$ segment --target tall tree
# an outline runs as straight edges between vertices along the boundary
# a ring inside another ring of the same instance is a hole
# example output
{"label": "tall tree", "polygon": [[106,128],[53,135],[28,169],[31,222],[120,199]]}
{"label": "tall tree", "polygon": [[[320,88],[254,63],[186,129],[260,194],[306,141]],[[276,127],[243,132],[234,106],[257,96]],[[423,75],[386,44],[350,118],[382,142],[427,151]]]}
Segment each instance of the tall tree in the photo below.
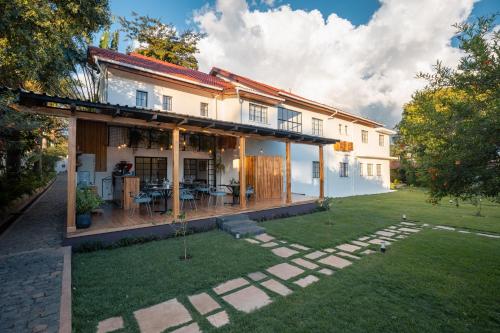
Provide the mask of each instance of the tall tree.
{"label": "tall tree", "polygon": [[188,29],[180,34],[177,29],[171,24],[164,24],[158,19],[147,16],[140,16],[136,13],[132,11],[132,19],[130,20],[120,16],[120,22],[128,40],[138,42],[139,46],[132,51],[161,60],[194,69],[198,69],[198,62],[194,55],[198,52],[197,44],[203,35]]}
{"label": "tall tree", "polygon": [[488,18],[480,18],[472,23],[464,23],[457,25],[459,46],[465,53],[457,68],[448,68],[438,62],[432,74],[420,74],[428,83],[426,88],[415,93],[411,102],[405,106],[402,120],[399,124],[399,145],[402,149],[402,157],[409,161],[420,181],[429,186],[431,201],[436,202],[447,195],[462,198],[488,197],[498,201],[500,186],[500,30],[494,28],[495,16]]}
{"label": "tall tree", "polygon": [[117,51],[118,50],[119,40],[119,31],[117,30],[113,32],[112,38],[110,46],[110,49]]}
{"label": "tall tree", "polygon": [[110,32],[109,30],[105,30],[101,36],[99,43],[99,47],[102,48],[109,48],[110,42]]}

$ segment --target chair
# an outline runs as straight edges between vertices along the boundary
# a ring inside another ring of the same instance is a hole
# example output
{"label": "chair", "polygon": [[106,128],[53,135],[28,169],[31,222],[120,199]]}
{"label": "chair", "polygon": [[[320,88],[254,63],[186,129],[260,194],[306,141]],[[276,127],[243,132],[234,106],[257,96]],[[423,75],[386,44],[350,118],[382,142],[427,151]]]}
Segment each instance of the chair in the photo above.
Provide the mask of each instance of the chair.
{"label": "chair", "polygon": [[[139,209],[141,204],[145,204],[149,215],[152,217],[153,215],[151,207],[152,198],[146,193],[144,192],[140,192],[136,195],[133,195],[131,191],[130,194],[132,198],[133,196],[133,201],[134,203],[139,205]],[[133,216],[135,212],[135,205],[134,204],[131,210],[131,216]]]}
{"label": "chair", "polygon": [[162,192],[157,190],[153,190],[149,192],[149,196],[150,196],[152,200],[152,205],[154,210],[155,201],[158,199],[160,199],[164,196]]}
{"label": "chair", "polygon": [[184,201],[189,201],[191,209],[193,209],[193,203],[194,205],[194,209],[197,210],[196,201],[195,203],[195,198],[191,191],[187,189],[181,189],[180,191],[181,209],[182,210],[184,205]]}
{"label": "chair", "polygon": [[200,194],[200,198],[202,199],[206,196],[208,196],[210,191],[209,192],[209,187],[205,185],[201,185],[196,188],[196,192]]}
{"label": "chair", "polygon": [[248,184],[246,191],[246,196],[248,201],[250,199],[252,195],[254,195],[255,192],[253,186],[249,185]]}
{"label": "chair", "polygon": [[216,207],[219,200],[219,198],[221,198],[222,206],[224,203],[224,197],[226,196],[226,192],[222,191],[219,191],[214,187],[213,186],[209,188],[209,195],[210,195],[209,199],[208,206],[210,206],[211,200],[214,196],[215,198],[215,205]]}

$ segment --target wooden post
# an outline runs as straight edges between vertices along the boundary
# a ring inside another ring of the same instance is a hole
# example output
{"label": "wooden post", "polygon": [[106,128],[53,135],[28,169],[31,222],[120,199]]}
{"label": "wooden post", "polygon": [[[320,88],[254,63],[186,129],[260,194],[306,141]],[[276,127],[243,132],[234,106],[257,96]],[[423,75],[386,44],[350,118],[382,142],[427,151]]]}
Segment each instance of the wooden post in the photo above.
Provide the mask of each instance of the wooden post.
{"label": "wooden post", "polygon": [[246,165],[245,161],[246,157],[246,152],[245,148],[246,144],[245,138],[246,137],[242,136],[239,139],[239,170],[240,192],[240,208],[246,208],[247,204],[246,199],[246,185],[247,187],[246,181],[247,183],[246,176]]}
{"label": "wooden post", "polygon": [[76,141],[77,119],[74,117],[70,117],[68,127],[68,156],[67,179],[67,231],[68,233],[76,231],[75,223],[76,215],[76,152],[77,148],[76,145]]}
{"label": "wooden post", "polygon": [[175,220],[177,219],[180,213],[180,200],[179,195],[180,197],[179,188],[179,168],[180,164],[179,159],[179,128],[177,127],[173,129],[172,133],[173,143],[172,141],[173,164],[173,209],[172,207],[173,215]]}
{"label": "wooden post", "polygon": [[291,145],[290,141],[287,141],[286,144],[286,203],[292,203],[291,182]]}
{"label": "wooden post", "polygon": [[319,145],[319,176],[320,188],[319,195],[320,199],[324,199],[324,160],[323,149],[323,145]]}

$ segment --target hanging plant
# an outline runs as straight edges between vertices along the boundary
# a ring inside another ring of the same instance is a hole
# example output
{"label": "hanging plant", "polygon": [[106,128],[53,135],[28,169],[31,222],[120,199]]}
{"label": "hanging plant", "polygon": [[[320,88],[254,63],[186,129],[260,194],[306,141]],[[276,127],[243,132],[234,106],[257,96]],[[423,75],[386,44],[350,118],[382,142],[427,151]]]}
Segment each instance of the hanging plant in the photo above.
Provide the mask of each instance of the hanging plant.
{"label": "hanging plant", "polygon": [[141,131],[141,130],[134,128],[129,130],[129,146],[133,148],[137,148],[139,144],[143,139],[143,135]]}
{"label": "hanging plant", "polygon": [[216,159],[214,167],[216,171],[221,173],[225,173],[226,166],[225,165],[222,161],[222,158],[220,156]]}

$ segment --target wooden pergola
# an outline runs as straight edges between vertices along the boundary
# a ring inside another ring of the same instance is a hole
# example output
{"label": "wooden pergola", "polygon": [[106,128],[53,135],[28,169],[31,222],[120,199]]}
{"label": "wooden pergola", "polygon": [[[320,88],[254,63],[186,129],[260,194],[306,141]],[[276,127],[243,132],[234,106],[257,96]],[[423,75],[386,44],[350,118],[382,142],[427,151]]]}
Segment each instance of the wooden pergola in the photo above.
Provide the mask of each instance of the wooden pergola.
{"label": "wooden pergola", "polygon": [[[172,209],[174,217],[179,215],[180,211],[179,188],[179,169],[180,165],[179,146],[179,131],[193,131],[216,135],[233,136],[238,138],[239,146],[239,163],[240,193],[246,193],[245,147],[247,138],[264,139],[271,139],[286,143],[286,203],[292,203],[291,174],[291,143],[295,143],[315,145],[319,147],[320,191],[319,195],[320,199],[324,199],[324,165],[323,146],[327,144],[335,144],[338,140],[250,125],[158,111],[106,103],[100,103],[47,95],[17,89],[18,101],[10,106],[16,111],[68,118],[68,170],[76,170],[76,141],[77,119],[86,120],[125,126],[137,126],[155,129],[167,129],[172,131],[173,177],[173,205]],[[68,172],[67,205],[67,232],[75,231],[76,180],[75,172]],[[240,208],[246,208],[246,195],[240,195]]]}

